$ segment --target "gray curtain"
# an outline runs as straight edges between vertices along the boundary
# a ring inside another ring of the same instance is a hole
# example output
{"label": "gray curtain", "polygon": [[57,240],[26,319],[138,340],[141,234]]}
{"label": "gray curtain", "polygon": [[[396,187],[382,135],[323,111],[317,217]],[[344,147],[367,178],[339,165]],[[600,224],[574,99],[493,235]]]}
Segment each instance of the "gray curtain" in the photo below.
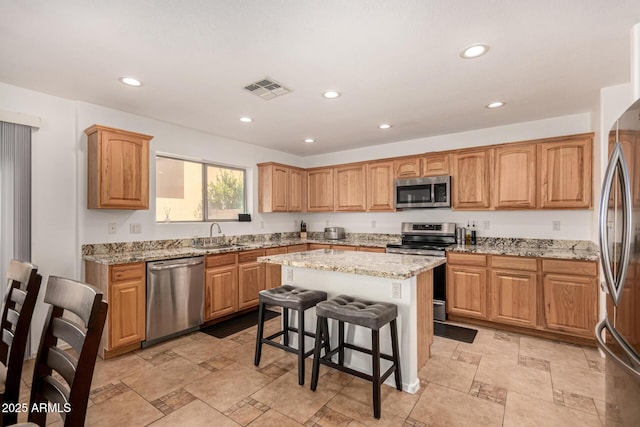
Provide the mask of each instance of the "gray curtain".
{"label": "gray curtain", "polygon": [[0,122],[0,276],[3,284],[0,288],[1,297],[4,302],[6,270],[9,260],[13,258],[31,262],[31,127],[27,126],[4,122]]}

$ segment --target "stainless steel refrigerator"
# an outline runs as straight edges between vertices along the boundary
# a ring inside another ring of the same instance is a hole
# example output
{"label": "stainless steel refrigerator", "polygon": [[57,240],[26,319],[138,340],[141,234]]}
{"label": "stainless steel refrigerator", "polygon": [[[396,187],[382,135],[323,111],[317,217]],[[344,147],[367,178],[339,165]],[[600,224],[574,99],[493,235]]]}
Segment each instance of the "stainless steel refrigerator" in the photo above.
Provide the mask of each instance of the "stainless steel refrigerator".
{"label": "stainless steel refrigerator", "polygon": [[606,381],[607,402],[606,425],[640,426],[640,100],[638,100],[616,121],[609,134],[609,161],[603,182],[599,212],[599,233],[601,262],[606,292],[606,315],[596,328],[597,346],[606,354],[605,375],[612,377],[613,381]]}

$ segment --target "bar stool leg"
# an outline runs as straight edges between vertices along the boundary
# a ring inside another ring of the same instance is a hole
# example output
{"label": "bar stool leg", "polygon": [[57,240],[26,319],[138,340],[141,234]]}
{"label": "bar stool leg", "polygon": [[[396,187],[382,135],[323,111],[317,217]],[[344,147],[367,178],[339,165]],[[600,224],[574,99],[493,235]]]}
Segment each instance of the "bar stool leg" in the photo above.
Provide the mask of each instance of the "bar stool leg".
{"label": "bar stool leg", "polygon": [[373,371],[372,378],[373,396],[374,416],[376,419],[380,419],[381,407],[381,392],[380,369],[380,355],[379,334],[379,330],[372,330],[372,363]]}
{"label": "bar stool leg", "polygon": [[304,364],[305,342],[305,337],[304,330],[305,332],[304,321],[304,310],[298,310],[298,367],[299,385],[304,385],[304,376],[305,368]]}
{"label": "bar stool leg", "polygon": [[289,343],[289,309],[284,307],[282,307],[283,337],[283,345],[288,347]]}
{"label": "bar stool leg", "polygon": [[330,347],[330,343],[328,323],[328,319],[326,318],[318,318],[318,322],[320,322],[323,329],[323,333],[324,335],[323,339],[325,351],[325,356],[329,354],[331,350]]}
{"label": "bar stool leg", "polygon": [[338,324],[339,336],[338,340],[339,340],[338,346],[339,346],[338,360],[338,364],[342,366],[344,366],[344,327],[345,329],[344,321],[339,321]]}
{"label": "bar stool leg", "polygon": [[257,366],[259,365],[261,357],[261,352],[263,337],[264,317],[265,319],[264,304],[259,302],[258,319],[258,325],[256,343],[254,362],[254,365]]}
{"label": "bar stool leg", "polygon": [[314,348],[312,370],[311,385],[310,387],[312,391],[316,390],[318,381],[319,373],[320,359],[320,355],[322,344],[323,339],[328,339],[328,334],[325,338],[324,333],[326,318],[318,316],[317,318],[316,333]]}
{"label": "bar stool leg", "polygon": [[392,350],[393,362],[395,366],[395,373],[394,373],[396,385],[397,390],[402,391],[402,384],[400,363],[399,350],[398,339],[396,318],[390,322],[390,327],[392,346]]}

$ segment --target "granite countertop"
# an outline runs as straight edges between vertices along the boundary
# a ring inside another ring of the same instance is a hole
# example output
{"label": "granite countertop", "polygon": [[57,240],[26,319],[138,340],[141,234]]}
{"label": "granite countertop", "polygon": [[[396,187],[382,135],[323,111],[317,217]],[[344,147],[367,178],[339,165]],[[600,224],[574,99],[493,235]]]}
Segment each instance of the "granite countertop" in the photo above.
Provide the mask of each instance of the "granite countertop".
{"label": "granite countertop", "polygon": [[545,244],[528,245],[518,239],[502,239],[498,241],[497,239],[487,240],[476,245],[456,245],[448,247],[446,252],[467,253],[531,257],[561,259],[571,260],[600,261],[598,247],[590,242],[581,242],[577,244],[568,243],[543,245]]}
{"label": "granite countertop", "polygon": [[447,259],[440,257],[364,252],[333,249],[321,249],[303,252],[259,257],[258,261],[268,263],[296,267],[355,274],[385,278],[404,280],[445,263]]}
{"label": "granite countertop", "polygon": [[131,243],[127,244],[105,244],[106,248],[94,253],[84,253],[85,249],[83,247],[83,260],[90,261],[108,265],[182,258],[251,250],[311,243],[346,246],[386,247],[387,243],[396,242],[389,240],[361,239],[355,238],[336,240],[331,240],[319,238],[305,240],[298,238],[286,238],[273,240],[255,241],[244,241],[230,242],[230,247],[206,248],[190,246],[191,242],[187,240],[177,241],[170,247],[157,247],[161,245]]}

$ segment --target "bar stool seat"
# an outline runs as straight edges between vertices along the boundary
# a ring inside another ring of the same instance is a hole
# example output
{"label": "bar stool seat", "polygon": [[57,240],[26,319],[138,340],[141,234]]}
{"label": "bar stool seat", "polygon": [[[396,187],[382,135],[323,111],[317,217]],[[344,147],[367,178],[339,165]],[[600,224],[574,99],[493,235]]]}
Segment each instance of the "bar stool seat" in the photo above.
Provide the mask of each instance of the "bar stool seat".
{"label": "bar stool seat", "polygon": [[[254,363],[255,367],[259,365],[261,357],[262,343],[267,344],[298,355],[298,368],[299,384],[304,385],[304,359],[312,354],[314,350],[305,351],[304,336],[316,337],[315,333],[305,331],[304,323],[304,315],[306,310],[313,307],[318,303],[327,299],[327,293],[322,291],[302,289],[289,285],[285,285],[271,289],[259,291],[258,329],[257,334]],[[263,338],[265,310],[266,305],[278,306],[282,308],[282,330]],[[289,309],[298,311],[298,328],[289,326]],[[298,333],[298,349],[289,346],[289,332]],[[283,336],[282,344],[273,339]]]}
{"label": "bar stool seat", "polygon": [[[397,390],[402,391],[402,385],[396,320],[398,312],[397,306],[392,303],[369,301],[345,295],[341,295],[326,301],[320,302],[316,305],[317,324],[311,385],[311,390],[316,391],[319,373],[319,365],[322,364],[367,380],[372,382],[373,402],[374,418],[380,418],[381,408],[381,385],[393,372]],[[371,350],[344,341],[344,326],[345,322],[371,329]],[[361,352],[372,356],[372,375],[344,366],[344,348]],[[392,355],[380,354],[379,329],[386,324],[390,324]],[[338,320],[338,346],[330,350],[330,341],[328,325],[328,319]],[[381,376],[380,369],[380,358],[391,361],[392,365]],[[338,363],[333,362],[332,357],[338,354]],[[320,357],[322,347],[326,348],[324,356]]]}

